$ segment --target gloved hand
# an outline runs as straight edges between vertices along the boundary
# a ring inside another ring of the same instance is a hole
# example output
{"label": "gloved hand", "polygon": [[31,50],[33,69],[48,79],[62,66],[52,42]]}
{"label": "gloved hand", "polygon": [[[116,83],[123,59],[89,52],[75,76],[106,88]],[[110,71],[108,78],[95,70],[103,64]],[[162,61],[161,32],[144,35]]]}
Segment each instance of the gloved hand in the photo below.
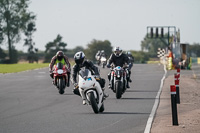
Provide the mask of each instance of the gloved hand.
{"label": "gloved hand", "polygon": [[77,89],[79,87],[78,84],[79,83],[75,83],[73,84],[75,89]]}
{"label": "gloved hand", "polygon": [[52,74],[54,72],[51,70],[49,70],[49,73]]}
{"label": "gloved hand", "polygon": [[129,71],[132,67],[132,63],[129,63],[128,67]]}
{"label": "gloved hand", "polygon": [[100,75],[94,75],[95,78],[100,78]]}
{"label": "gloved hand", "polygon": [[71,72],[71,68],[68,68],[66,67],[67,72]]}
{"label": "gloved hand", "polygon": [[110,68],[111,67],[110,64],[107,64],[107,68]]}

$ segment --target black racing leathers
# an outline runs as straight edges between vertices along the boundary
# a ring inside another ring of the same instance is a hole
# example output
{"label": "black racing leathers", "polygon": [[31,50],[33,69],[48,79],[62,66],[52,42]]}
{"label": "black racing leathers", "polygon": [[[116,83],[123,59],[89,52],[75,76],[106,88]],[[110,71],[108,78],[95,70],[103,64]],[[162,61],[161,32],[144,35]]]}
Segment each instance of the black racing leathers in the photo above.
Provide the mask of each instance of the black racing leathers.
{"label": "black racing leathers", "polygon": [[[84,64],[78,65],[76,63],[73,67],[73,71],[72,78],[74,84],[77,83],[77,77],[78,73],[82,67],[86,67],[85,68],[90,70],[92,73],[92,75],[96,75],[100,76],[98,68],[90,61],[87,60],[82,63]],[[105,79],[98,77],[101,79],[96,81],[99,82],[102,89],[105,87]],[[73,93],[80,96],[80,93],[76,87],[73,91],[75,92]]]}
{"label": "black racing leathers", "polygon": [[99,75],[99,73],[98,68],[90,61],[86,60],[82,63],[84,64],[78,65],[76,63],[73,67],[73,72],[72,77],[73,83],[77,83],[77,79],[76,78],[78,73],[82,67],[86,67],[85,68],[90,70],[91,71],[93,75]]}
{"label": "black racing leathers", "polygon": [[[123,67],[126,62],[129,66],[130,61],[127,55],[123,53],[122,53],[120,57],[119,55],[119,57],[114,54],[111,54],[111,55],[108,61],[108,65],[106,66],[109,66],[113,63],[115,67],[118,66]],[[111,73],[108,74],[109,84],[110,84],[109,87],[111,84],[111,80],[110,82],[111,77]],[[131,79],[129,78],[130,76],[128,73],[127,75],[127,81],[128,81]],[[127,82],[127,88],[129,88],[129,83]]]}
{"label": "black racing leathers", "polygon": [[129,59],[127,55],[123,53],[122,52],[121,56],[117,57],[117,56],[114,55],[116,54],[111,54],[111,55],[108,61],[108,64],[112,64],[112,62],[115,66],[119,66],[124,67],[122,66],[126,63],[129,64]]}
{"label": "black racing leathers", "polygon": [[131,55],[129,54],[127,55],[130,61],[130,63],[134,63],[134,57]]}

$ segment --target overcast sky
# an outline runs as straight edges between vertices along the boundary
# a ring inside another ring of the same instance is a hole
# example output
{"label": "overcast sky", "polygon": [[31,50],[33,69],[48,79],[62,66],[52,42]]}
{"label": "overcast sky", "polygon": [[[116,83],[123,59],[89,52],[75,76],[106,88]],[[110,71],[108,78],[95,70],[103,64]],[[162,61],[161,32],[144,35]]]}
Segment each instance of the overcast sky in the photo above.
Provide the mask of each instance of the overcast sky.
{"label": "overcast sky", "polygon": [[[101,40],[109,40],[113,46],[120,46],[124,50],[139,50],[141,49],[140,45],[147,31],[147,26],[176,26],[177,29],[180,28],[181,38],[182,43],[188,42],[189,43],[200,42],[200,0],[32,0],[29,9],[37,15],[36,26],[37,30],[34,34],[34,40],[38,49],[45,50],[46,43],[53,40],[59,34],[63,37],[63,41],[67,43],[67,48],[74,48],[77,46],[82,46],[86,49],[87,44],[94,39]],[[18,44],[17,48],[23,51],[22,44]]]}

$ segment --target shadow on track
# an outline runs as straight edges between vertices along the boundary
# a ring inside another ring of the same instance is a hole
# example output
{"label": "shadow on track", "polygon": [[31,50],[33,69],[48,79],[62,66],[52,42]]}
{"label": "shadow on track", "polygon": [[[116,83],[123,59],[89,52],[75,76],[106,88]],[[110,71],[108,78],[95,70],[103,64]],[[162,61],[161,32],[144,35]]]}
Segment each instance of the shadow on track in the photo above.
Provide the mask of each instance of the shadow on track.
{"label": "shadow on track", "polygon": [[156,92],[157,94],[157,91],[151,90],[131,90],[127,89],[126,92],[148,92],[146,93],[152,92]]}
{"label": "shadow on track", "polygon": [[61,94],[64,95],[76,95],[73,93],[63,93],[65,94]]}
{"label": "shadow on track", "polygon": [[120,98],[123,100],[155,100],[157,98]]}
{"label": "shadow on track", "polygon": [[145,114],[149,115],[149,113],[140,113],[128,112],[104,112],[100,114],[131,114],[129,115],[138,114]]}

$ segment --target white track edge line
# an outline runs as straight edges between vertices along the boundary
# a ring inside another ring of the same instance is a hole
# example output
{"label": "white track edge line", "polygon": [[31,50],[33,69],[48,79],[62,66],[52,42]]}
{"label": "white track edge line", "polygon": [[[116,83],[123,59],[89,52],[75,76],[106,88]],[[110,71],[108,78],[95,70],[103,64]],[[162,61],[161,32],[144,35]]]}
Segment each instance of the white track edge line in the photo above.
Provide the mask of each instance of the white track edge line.
{"label": "white track edge line", "polygon": [[144,131],[144,133],[150,133],[151,128],[154,118],[156,111],[158,107],[158,105],[160,101],[160,95],[162,91],[164,81],[167,73],[166,67],[164,64],[164,70],[165,72],[163,78],[161,80],[160,88],[157,94],[154,105],[152,109],[151,114],[150,114],[147,122],[146,127]]}

